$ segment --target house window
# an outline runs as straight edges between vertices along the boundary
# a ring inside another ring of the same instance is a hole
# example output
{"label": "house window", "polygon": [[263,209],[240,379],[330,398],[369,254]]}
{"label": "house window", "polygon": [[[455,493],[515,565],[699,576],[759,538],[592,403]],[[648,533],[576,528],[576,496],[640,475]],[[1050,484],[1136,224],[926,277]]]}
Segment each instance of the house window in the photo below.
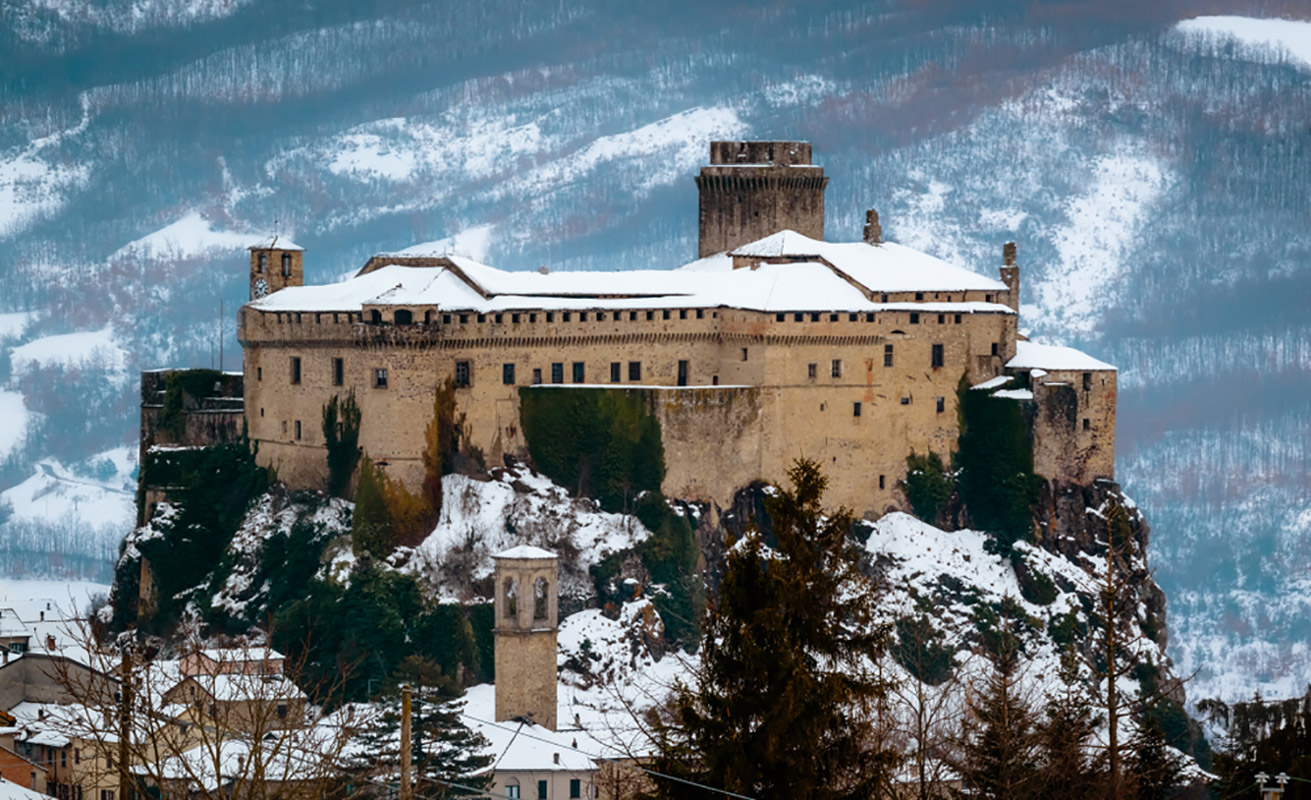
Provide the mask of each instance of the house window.
{"label": "house window", "polygon": [[563,383],[563,362],[556,362],[551,364],[551,383],[556,384]]}
{"label": "house window", "polygon": [[301,357],[292,357],[290,361],[291,383],[294,384],[301,384]]}
{"label": "house window", "polygon": [[344,379],[344,362],[342,358],[332,358],[332,385],[339,386],[343,385]]}
{"label": "house window", "polygon": [[858,401],[853,403],[853,417],[862,417],[862,403]]}
{"label": "house window", "polygon": [[1084,372],[1082,375],[1083,391],[1090,391],[1092,387],[1092,372]]}
{"label": "house window", "polygon": [[287,715],[288,709],[287,705],[285,703],[281,703],[277,705],[276,713],[279,718],[285,719]]}
{"label": "house window", "polygon": [[[106,789],[100,790],[100,800],[114,800],[114,790]],[[111,758],[106,760],[112,760]]]}
{"label": "house window", "polygon": [[817,363],[809,363],[807,366],[807,377],[812,380],[817,379]]}
{"label": "house window", "polygon": [[1090,431],[1090,418],[1083,418],[1082,423],[1082,427],[1084,431]]}
{"label": "house window", "polygon": [[620,362],[610,362],[610,383],[619,383],[622,379],[622,367]]}
{"label": "house window", "polygon": [[944,366],[944,345],[940,344],[932,344],[931,361],[931,367],[936,368],[940,368]]}
{"label": "house window", "polygon": [[542,382],[542,370],[539,368],[534,368],[532,372],[532,385],[540,385]]}
{"label": "house window", "polygon": [[544,780],[538,780],[538,793],[537,795],[539,800],[547,800],[548,796],[548,781]]}
{"label": "house window", "polygon": [[741,348],[741,361],[748,361],[748,348]]}
{"label": "house window", "polygon": [[468,387],[471,383],[471,368],[469,360],[455,361],[455,387]]}
{"label": "house window", "polygon": [[505,363],[503,366],[503,385],[514,385],[515,381],[515,364],[511,363]]}
{"label": "house window", "polygon": [[259,273],[265,273],[267,269],[267,254],[261,252],[258,257],[258,269]]}
{"label": "house window", "polygon": [[628,380],[633,381],[640,381],[642,372],[640,361],[630,361],[628,364]]}
{"label": "house window", "polygon": [[936,413],[944,413],[945,409],[945,397],[936,397]]}
{"label": "house window", "polygon": [[302,425],[300,420],[296,420],[294,423],[294,438],[299,441],[302,437]]}
{"label": "house window", "polygon": [[831,377],[836,378],[840,378],[842,375],[842,363],[840,359],[834,359],[831,363]]}
{"label": "house window", "polygon": [[883,363],[884,367],[893,367],[893,344],[885,344],[884,349],[884,356]]}
{"label": "house window", "polygon": [[581,779],[570,779],[570,798],[581,798]]}
{"label": "house window", "polygon": [[291,263],[292,261],[290,253],[284,253],[281,257],[282,275],[288,278],[291,274]]}
{"label": "house window", "polygon": [[585,362],[572,362],[572,382],[578,384],[585,383]]}
{"label": "house window", "polygon": [[374,379],[373,384],[374,388],[382,388],[384,389],[388,387],[388,368],[375,368],[374,373]]}
{"label": "house window", "polygon": [[919,324],[919,318],[920,316],[918,312],[912,312],[910,315],[910,324]]}
{"label": "house window", "polygon": [[520,786],[516,783],[514,784],[510,784],[505,787],[506,795],[507,800],[519,800],[520,796]]}

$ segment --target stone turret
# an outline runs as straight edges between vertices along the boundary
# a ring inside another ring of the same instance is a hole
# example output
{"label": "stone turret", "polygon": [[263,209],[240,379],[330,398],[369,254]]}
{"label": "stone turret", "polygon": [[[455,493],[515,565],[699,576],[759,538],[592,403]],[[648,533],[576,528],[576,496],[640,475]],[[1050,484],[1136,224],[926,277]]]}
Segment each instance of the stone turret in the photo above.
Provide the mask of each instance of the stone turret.
{"label": "stone turret", "polygon": [[519,546],[495,555],[494,649],[495,671],[495,721],[526,719],[553,731],[557,726],[557,674],[558,560],[556,554],[537,547]]}
{"label": "stone turret", "polygon": [[828,180],[821,167],[811,164],[811,144],[804,142],[768,141],[715,141],[710,144],[710,164],[703,167],[696,179],[700,200],[699,231],[699,258],[726,251],[789,228],[813,239],[822,240],[824,236],[824,193]]}
{"label": "stone turret", "polygon": [[267,243],[260,243],[250,247],[250,299],[255,300],[289,286],[303,286],[303,248],[290,241],[275,236]]}
{"label": "stone turret", "polygon": [[1008,286],[1008,299],[1007,304],[1010,308],[1018,313],[1019,309],[1020,276],[1017,264],[1017,245],[1013,242],[1007,242],[1003,248],[1003,265],[1000,269],[1000,279]]}
{"label": "stone turret", "polygon": [[878,212],[874,209],[869,209],[866,214],[863,239],[866,244],[874,245],[878,245],[882,243],[882,229],[879,220]]}

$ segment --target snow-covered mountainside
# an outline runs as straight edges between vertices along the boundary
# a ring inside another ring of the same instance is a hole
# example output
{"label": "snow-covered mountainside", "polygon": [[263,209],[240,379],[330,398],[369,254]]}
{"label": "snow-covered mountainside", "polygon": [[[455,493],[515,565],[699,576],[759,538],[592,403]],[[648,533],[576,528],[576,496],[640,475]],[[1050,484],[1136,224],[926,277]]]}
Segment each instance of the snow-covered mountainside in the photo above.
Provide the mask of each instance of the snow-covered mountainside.
{"label": "snow-covered mountainside", "polygon": [[370,253],[425,243],[513,268],[674,266],[695,255],[696,197],[690,178],[712,137],[809,138],[830,176],[828,238],[858,239],[865,208],[878,207],[889,238],[992,274],[1004,240],[1020,242],[1025,319],[1036,339],[1066,340],[1120,366],[1119,478],[1154,519],[1153,566],[1171,601],[1172,653],[1185,671],[1200,670],[1189,695],[1249,696],[1254,680],[1269,694],[1296,693],[1311,668],[1302,569],[1311,532],[1311,390],[1310,278],[1305,210],[1311,202],[1311,155],[1304,145],[1311,90],[1306,8],[1273,0],[1241,0],[1219,17],[1201,1],[1033,3],[800,2],[738,7],[677,2],[621,6],[584,0],[530,6],[506,1],[304,5],[289,1],[99,3],[17,0],[0,8],[0,353],[0,489],[15,510],[0,525],[11,568],[107,575],[116,537],[132,525],[129,503],[101,507],[123,484],[96,464],[136,442],[136,370],[170,365],[237,367],[233,317],[246,292],[244,243],[274,231],[306,245],[309,281],[327,281],[358,267]]}

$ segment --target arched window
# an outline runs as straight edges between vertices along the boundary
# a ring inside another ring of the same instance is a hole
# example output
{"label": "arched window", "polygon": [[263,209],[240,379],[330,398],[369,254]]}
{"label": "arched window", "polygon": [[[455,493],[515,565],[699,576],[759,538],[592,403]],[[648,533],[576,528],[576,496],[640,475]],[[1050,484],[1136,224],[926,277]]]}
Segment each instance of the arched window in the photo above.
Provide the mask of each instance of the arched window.
{"label": "arched window", "polygon": [[377,324],[381,324],[382,320],[382,316],[380,310],[375,309],[370,312],[370,319],[372,323]]}
{"label": "arched window", "polygon": [[543,577],[539,577],[535,580],[534,587],[534,620],[538,620],[547,619],[549,606],[549,582]]}
{"label": "arched window", "polygon": [[517,604],[517,585],[513,577],[507,577],[504,582],[503,587],[503,600],[504,616],[507,618],[516,617],[518,613]]}
{"label": "arched window", "polygon": [[413,311],[406,309],[399,309],[394,312],[394,322],[398,325],[408,325],[413,323]]}

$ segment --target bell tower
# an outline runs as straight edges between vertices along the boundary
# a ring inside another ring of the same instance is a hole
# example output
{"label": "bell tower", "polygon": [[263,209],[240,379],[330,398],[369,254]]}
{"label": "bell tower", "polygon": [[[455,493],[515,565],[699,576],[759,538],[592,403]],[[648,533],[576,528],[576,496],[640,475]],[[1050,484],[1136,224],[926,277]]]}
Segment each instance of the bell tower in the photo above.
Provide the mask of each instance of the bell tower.
{"label": "bell tower", "polygon": [[250,256],[250,300],[257,300],[288,286],[303,286],[303,248],[288,240],[273,237],[270,242],[257,244],[249,248]]}
{"label": "bell tower", "polygon": [[553,552],[531,546],[518,546],[494,556],[495,601],[494,605],[495,721],[526,719],[554,731],[557,721],[557,672],[558,558]]}

